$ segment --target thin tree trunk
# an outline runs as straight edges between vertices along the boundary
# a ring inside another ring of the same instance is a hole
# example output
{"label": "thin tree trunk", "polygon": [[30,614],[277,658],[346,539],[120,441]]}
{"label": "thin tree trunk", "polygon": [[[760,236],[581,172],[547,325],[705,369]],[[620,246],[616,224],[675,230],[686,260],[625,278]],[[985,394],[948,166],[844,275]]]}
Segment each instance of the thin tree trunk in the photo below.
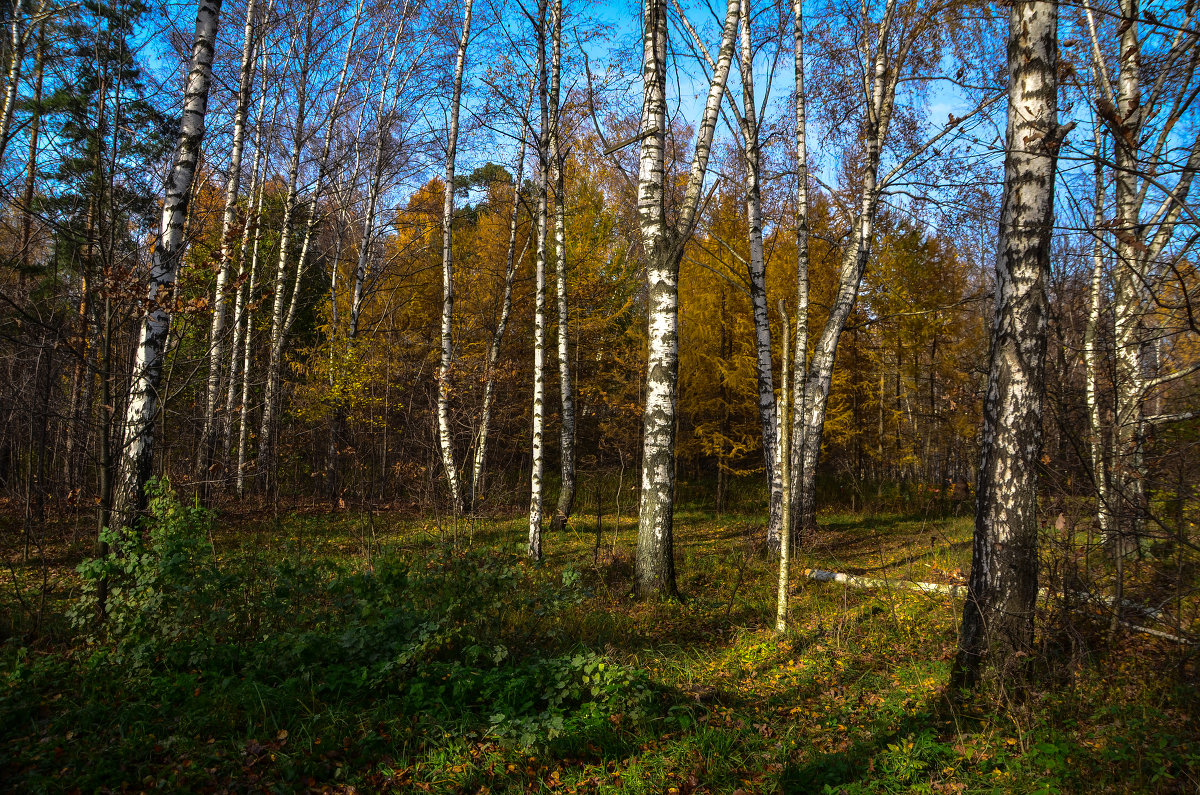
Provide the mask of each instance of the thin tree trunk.
{"label": "thin tree trunk", "polygon": [[[779,303],[782,334],[782,371],[780,416],[784,419],[781,431],[781,449],[790,450],[791,435],[790,396],[790,323],[782,299]],[[790,576],[790,532],[779,532],[778,537],[780,552],[775,629],[777,633],[786,633],[788,629],[788,611]],[[791,501],[790,496],[790,476],[791,454],[782,456],[780,463],[781,475],[781,527],[786,528],[790,526]]]}
{"label": "thin tree trunk", "polygon": [[300,161],[305,138],[304,131],[307,109],[307,82],[310,63],[310,46],[312,20],[311,16],[307,23],[309,31],[304,48],[305,52],[300,69],[297,96],[297,114],[293,132],[293,145],[287,172],[287,189],[279,241],[279,249],[272,288],[273,294],[266,383],[264,388],[263,407],[258,440],[259,448],[256,462],[258,479],[266,486],[273,482],[274,448],[271,435],[274,427],[274,415],[279,385],[284,338],[283,329],[288,255],[291,245],[292,229],[296,212]]}
{"label": "thin tree trunk", "polygon": [[239,409],[237,460],[236,491],[239,498],[244,497],[246,477],[250,404],[251,373],[253,361],[254,298],[257,285],[258,265],[261,235],[261,220],[263,197],[266,179],[265,174],[259,186],[254,215],[254,225],[250,272],[246,290],[245,323]]}
{"label": "thin tree trunk", "polygon": [[1057,3],[1053,0],[1033,0],[1012,4],[1009,21],[1009,95],[1004,192],[996,267],[996,301],[987,393],[985,399],[972,566],[952,686],[974,687],[985,667],[996,670],[1002,683],[1020,677],[1033,652],[1034,612],[1037,595],[1037,465],[1041,447],[1047,319],[1046,285],[1052,232],[1055,166],[1059,145],[1068,128],[1059,128],[1057,117]]}
{"label": "thin tree trunk", "polygon": [[[351,300],[345,346],[346,354],[353,356],[363,307],[378,204],[382,190],[385,164],[384,147],[403,83],[399,86],[395,95],[390,95],[389,88],[406,16],[403,11],[383,73],[383,81],[379,95],[376,118],[377,131],[367,192],[366,208],[351,292]],[[338,235],[337,254],[330,269],[330,298],[331,316],[329,340],[329,385],[333,397],[329,415],[329,434],[327,456],[327,497],[333,505],[337,505],[341,442],[347,422],[347,408],[336,387],[337,334],[339,319],[337,294],[342,238]],[[352,186],[357,182],[359,167],[357,142],[362,140],[364,104],[358,120],[355,163],[350,180]]]}
{"label": "thin tree trunk", "polygon": [[[1139,0],[1120,0],[1116,13],[1118,52],[1115,88],[1102,50],[1093,9],[1083,4],[1093,57],[1093,76],[1100,92],[1094,104],[1113,140],[1114,219],[1113,312],[1115,373],[1108,481],[1108,515],[1104,543],[1120,557],[1134,550],[1143,536],[1148,512],[1144,447],[1148,424],[1144,403],[1153,389],[1194,371],[1188,367],[1149,378],[1142,365],[1150,346],[1159,344],[1155,334],[1145,328],[1145,319],[1153,310],[1162,277],[1152,265],[1172,238],[1200,164],[1200,138],[1194,138],[1190,147],[1178,147],[1177,124],[1194,115],[1192,103],[1197,99],[1192,78],[1200,64],[1194,57],[1200,38],[1193,24],[1197,11],[1189,6],[1168,48],[1153,55],[1158,77],[1147,81],[1143,94]],[[1168,194],[1148,217],[1142,213],[1150,191]],[[1169,174],[1179,175],[1173,187],[1162,184]],[[1189,152],[1181,163],[1176,153]],[[1148,11],[1147,19],[1159,24]]]}
{"label": "thin tree trunk", "polygon": [[[260,100],[254,145],[255,157],[249,194],[247,215],[243,228],[238,257],[238,287],[235,299],[233,333],[230,349],[230,372],[224,412],[222,451],[222,460],[227,463],[231,454],[234,417],[240,386],[246,373],[238,367],[244,354],[243,345],[248,349],[252,330],[251,313],[254,283],[257,273],[257,252],[263,191],[265,179],[261,171],[265,169],[265,159],[262,144],[266,93],[265,89]],[[252,240],[254,261],[248,275],[246,267],[247,255],[251,249]],[[270,126],[273,131],[278,108],[276,102]],[[249,275],[249,281],[245,289],[240,286],[241,280]],[[266,59],[263,55],[263,70],[265,75]]]}
{"label": "thin tree trunk", "polygon": [[[385,73],[377,111],[378,132],[373,155],[373,166],[372,177],[368,187],[366,212],[363,221],[362,239],[356,264],[347,335],[351,343],[357,337],[359,320],[365,295],[369,258],[374,235],[378,202],[382,191],[385,161],[384,154],[384,145],[387,138],[388,125],[394,116],[400,95],[407,83],[407,77],[399,83],[388,105],[389,85],[404,27],[404,18],[402,14],[401,24],[394,38]],[[334,286],[331,281],[331,300],[336,314],[336,302],[333,296]]]}
{"label": "thin tree trunk", "polygon": [[533,355],[533,385],[532,404],[530,500],[527,553],[534,561],[542,558],[542,529],[543,507],[545,367],[546,327],[546,251],[548,218],[549,168],[548,155],[550,132],[550,120],[548,102],[547,69],[545,50],[546,0],[539,0],[537,30],[539,94],[541,113],[537,156],[539,164],[539,187],[536,248],[535,255],[535,297]]}
{"label": "thin tree trunk", "polygon": [[[275,416],[279,411],[281,399],[283,349],[298,311],[307,259],[318,216],[318,204],[322,194],[332,143],[333,131],[346,90],[349,65],[354,51],[362,15],[363,0],[358,0],[353,25],[338,80],[335,95],[326,120],[323,146],[318,162],[317,178],[308,201],[308,210],[286,315],[282,310],[283,287],[282,282],[286,269],[287,251],[283,241],[289,230],[291,216],[297,209],[294,172],[289,171],[289,192],[292,199],[285,211],[284,232],[282,236],[272,320],[272,335],[260,436],[260,478],[268,491],[275,487],[278,441],[275,437]],[[301,142],[303,112],[299,112],[296,131],[297,139],[292,162],[298,167]],[[307,85],[308,57],[306,46],[305,64],[301,72],[301,88]]]}
{"label": "thin tree trunk", "polygon": [[[104,309],[100,358],[100,377],[101,399],[98,409],[98,438],[97,483],[98,500],[97,541],[94,552],[97,558],[102,559],[109,555],[110,547],[106,531],[110,529],[112,518],[114,492],[112,434],[113,430],[112,359],[111,351],[112,333],[112,318],[111,299],[106,297],[104,301]],[[104,620],[108,590],[108,584],[106,576],[98,583],[97,596],[98,620]]]}
{"label": "thin tree trunk", "polygon": [[443,296],[441,324],[441,349],[438,373],[437,414],[438,441],[453,510],[456,516],[462,512],[463,500],[450,423],[450,384],[453,355],[452,327],[454,299],[452,236],[454,205],[454,185],[459,129],[459,118],[466,53],[470,38],[473,0],[464,0],[462,33],[457,48],[448,133],[444,185],[442,231],[442,262]]}
{"label": "thin tree trunk", "polygon": [[26,279],[32,268],[32,226],[34,215],[32,207],[35,194],[38,171],[38,157],[42,116],[41,104],[43,97],[44,75],[44,28],[39,24],[35,54],[35,67],[33,109],[30,125],[26,180],[24,187],[22,206],[21,259],[20,284],[24,285]]}
{"label": "thin tree trunk", "polygon": [[[803,397],[803,416],[799,426],[801,449],[798,479],[798,520],[801,537],[814,532],[816,527],[815,477],[838,342],[854,305],[869,257],[876,212],[880,196],[879,171],[883,146],[888,134],[899,76],[899,65],[890,64],[887,44],[894,19],[896,2],[889,0],[878,30],[865,117],[865,158],[861,199],[858,214],[852,221],[851,242],[843,254],[835,300],[822,333],[816,344],[807,373]],[[807,279],[802,286],[807,294]]]}
{"label": "thin tree trunk", "polygon": [[563,169],[565,157],[562,147],[562,117],[560,105],[562,17],[563,13],[562,0],[555,0],[552,15],[551,101],[553,115],[550,158],[556,198],[554,218],[555,230],[556,283],[558,318],[557,355],[560,379],[561,416],[560,439],[561,485],[555,516],[552,521],[552,530],[564,529],[571,515],[576,494],[576,469],[575,440],[576,426],[574,392],[569,360],[569,321],[565,235],[565,198]]}
{"label": "thin tree trunk", "polygon": [[210,470],[213,461],[217,432],[217,411],[222,383],[222,371],[225,363],[226,309],[227,284],[232,261],[233,229],[241,180],[241,165],[244,146],[246,121],[251,99],[254,71],[255,27],[254,21],[256,0],[248,0],[245,13],[243,45],[239,87],[233,125],[232,146],[222,223],[213,306],[213,314],[210,337],[209,361],[204,422],[199,448],[197,481],[200,486],[201,502],[208,502]]}
{"label": "thin tree trunk", "polygon": [[199,157],[211,78],[212,62],[222,0],[199,0],[198,11],[175,161],[166,183],[160,237],[154,249],[148,289],[147,310],[142,320],[125,420],[125,428],[116,498],[118,526],[129,530],[145,504],[145,486],[152,472],[155,436],[154,421],[158,406],[158,394],[174,288],[185,244],[183,234],[188,202]]}
{"label": "thin tree trunk", "polygon": [[761,151],[754,91],[751,19],[749,0],[745,0],[741,7],[740,63],[743,107],[740,117],[743,139],[743,161],[746,171],[746,189],[745,202],[748,226],[749,251],[748,274],[755,333],[759,415],[761,428],[764,462],[769,495],[769,514],[767,526],[767,544],[770,549],[779,548],[782,490],[778,460],[777,428],[778,420],[774,387],[771,333],[767,298],[761,201]]}
{"label": "thin tree trunk", "polygon": [[[805,427],[804,418],[807,414],[807,394],[809,302],[808,192],[806,101],[805,84],[803,0],[793,0],[793,29],[795,96],[795,151],[797,162],[796,253],[797,283],[796,340],[792,373],[791,442],[788,452],[790,459],[790,498],[788,531],[794,546],[800,539],[796,519],[801,512],[796,504],[805,447]],[[812,509],[815,522],[815,503]]]}
{"label": "thin tree trunk", "polygon": [[[1103,539],[1109,539],[1111,532],[1111,512],[1108,485],[1108,461],[1105,444],[1099,390],[1100,366],[1099,333],[1103,318],[1103,242],[1098,233],[1093,245],[1093,265],[1091,277],[1089,311],[1085,328],[1084,347],[1086,378],[1085,392],[1089,417],[1092,473],[1096,491],[1096,517]],[[1103,228],[1103,213],[1105,194],[1102,162],[1103,148],[1101,135],[1097,126],[1095,152],[1094,227],[1097,231]]]}
{"label": "thin tree trunk", "polygon": [[1120,26],[1118,88],[1116,112],[1122,127],[1114,137],[1114,201],[1118,227],[1115,243],[1117,265],[1114,276],[1113,297],[1115,363],[1115,398],[1112,449],[1114,465],[1111,473],[1117,519],[1111,527],[1115,534],[1104,539],[1116,554],[1124,556],[1144,533],[1143,388],[1142,356],[1144,351],[1142,293],[1146,276],[1139,248],[1142,244],[1138,182],[1142,172],[1138,149],[1138,137],[1141,127],[1139,0],[1122,0],[1119,10],[1122,21]]}
{"label": "thin tree trunk", "polygon": [[526,139],[522,128],[521,141],[517,162],[512,209],[510,216],[510,233],[507,250],[505,278],[500,317],[490,345],[486,367],[484,393],[478,435],[472,467],[470,496],[470,511],[475,512],[483,496],[485,465],[492,405],[494,398],[495,368],[497,363],[511,308],[514,277],[521,258],[515,257],[520,205],[521,188],[523,180],[526,151]]}

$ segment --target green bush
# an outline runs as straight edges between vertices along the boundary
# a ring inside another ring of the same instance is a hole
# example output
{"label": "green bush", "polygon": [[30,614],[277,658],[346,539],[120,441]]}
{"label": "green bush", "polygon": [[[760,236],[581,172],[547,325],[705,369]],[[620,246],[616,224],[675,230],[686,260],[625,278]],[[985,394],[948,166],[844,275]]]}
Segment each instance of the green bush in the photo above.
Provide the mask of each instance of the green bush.
{"label": "green bush", "polygon": [[[182,504],[166,479],[148,483],[148,515],[139,532],[124,532],[105,527],[100,536],[110,549],[106,556],[86,561],[78,566],[84,593],[70,611],[71,623],[93,643],[108,642],[110,655],[136,668],[145,667],[179,641],[213,619],[215,603],[225,584],[217,567],[209,537],[214,515],[197,505]],[[192,656],[187,662],[195,665],[199,660]]]}

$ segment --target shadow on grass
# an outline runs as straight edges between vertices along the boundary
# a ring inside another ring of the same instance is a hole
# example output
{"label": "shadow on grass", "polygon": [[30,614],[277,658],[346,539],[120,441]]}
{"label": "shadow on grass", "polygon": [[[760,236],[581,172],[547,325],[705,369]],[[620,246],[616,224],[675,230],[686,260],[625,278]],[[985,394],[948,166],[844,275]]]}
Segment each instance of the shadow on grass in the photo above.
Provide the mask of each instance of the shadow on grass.
{"label": "shadow on grass", "polygon": [[940,716],[938,710],[926,704],[924,709],[898,720],[882,719],[873,723],[869,731],[869,739],[861,739],[843,750],[817,754],[806,762],[786,764],[778,779],[781,790],[787,793],[806,793],[838,790],[868,780],[891,779],[895,792],[916,787],[939,767],[939,763],[955,754],[946,742],[953,733],[953,723]]}

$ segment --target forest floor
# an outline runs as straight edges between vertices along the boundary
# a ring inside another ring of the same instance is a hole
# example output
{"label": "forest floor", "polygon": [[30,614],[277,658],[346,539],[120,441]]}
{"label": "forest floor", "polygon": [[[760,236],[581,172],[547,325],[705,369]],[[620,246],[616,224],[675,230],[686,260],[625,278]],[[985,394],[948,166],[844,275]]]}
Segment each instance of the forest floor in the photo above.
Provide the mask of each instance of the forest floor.
{"label": "forest floor", "polygon": [[[951,595],[905,590],[901,580],[960,583],[969,566],[971,522],[959,517],[827,515],[813,544],[795,556],[790,634],[773,633],[776,565],[753,541],[762,530],[754,516],[681,509],[675,531],[680,600],[636,601],[630,597],[634,519],[606,516],[598,538],[594,516],[580,515],[568,530],[545,537],[546,561],[533,565],[522,556],[526,522],[519,516],[458,523],[387,513],[302,511],[266,518],[205,515],[163,500],[153,532],[135,555],[76,570],[85,552],[82,541],[40,539],[24,563],[16,524],[5,536],[7,565],[0,575],[0,789],[25,792],[365,792],[894,793],[1200,792],[1200,745],[1195,650],[1137,633],[1107,634],[1098,618],[1076,613],[1066,620],[1046,601],[1040,621],[1046,639],[1031,685],[1014,694],[991,682],[972,698],[953,698],[945,690],[962,602]],[[799,573],[810,567],[884,580],[877,589],[815,582]],[[108,621],[96,630],[95,595],[100,573],[109,576]]]}

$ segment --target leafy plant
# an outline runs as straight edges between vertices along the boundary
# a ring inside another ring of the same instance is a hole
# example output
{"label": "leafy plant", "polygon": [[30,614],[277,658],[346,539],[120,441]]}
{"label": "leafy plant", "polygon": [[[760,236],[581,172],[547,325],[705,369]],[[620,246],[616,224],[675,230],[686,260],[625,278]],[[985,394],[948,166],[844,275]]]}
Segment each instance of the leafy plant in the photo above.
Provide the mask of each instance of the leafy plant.
{"label": "leafy plant", "polygon": [[149,664],[161,650],[195,630],[199,620],[212,621],[214,603],[223,583],[209,539],[213,514],[201,507],[182,503],[166,479],[148,483],[148,514],[140,532],[124,533],[106,527],[101,534],[109,549],[108,555],[81,563],[76,569],[82,581],[82,595],[69,612],[74,627],[86,632],[93,643],[104,640],[113,641],[112,655],[137,667]]}

